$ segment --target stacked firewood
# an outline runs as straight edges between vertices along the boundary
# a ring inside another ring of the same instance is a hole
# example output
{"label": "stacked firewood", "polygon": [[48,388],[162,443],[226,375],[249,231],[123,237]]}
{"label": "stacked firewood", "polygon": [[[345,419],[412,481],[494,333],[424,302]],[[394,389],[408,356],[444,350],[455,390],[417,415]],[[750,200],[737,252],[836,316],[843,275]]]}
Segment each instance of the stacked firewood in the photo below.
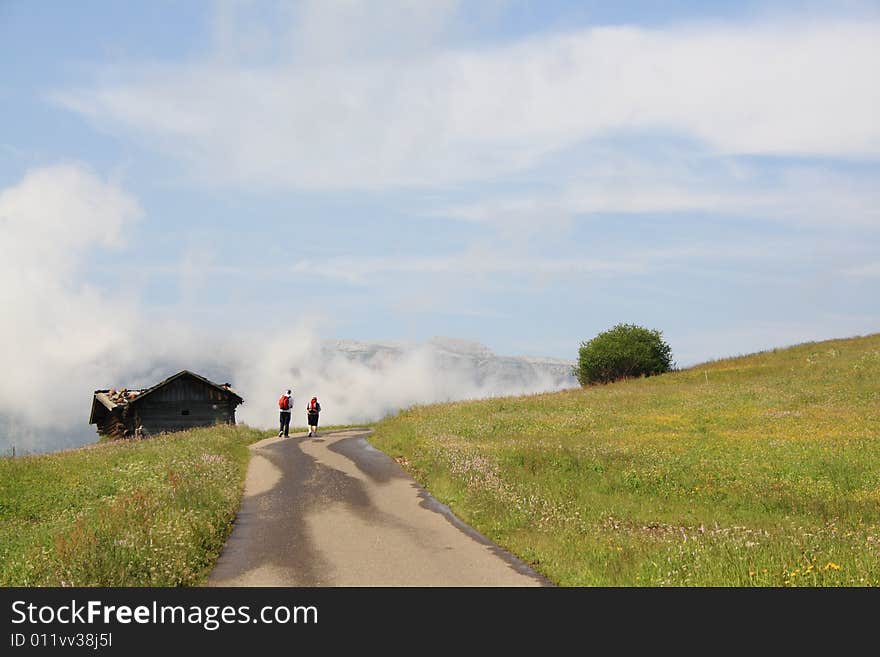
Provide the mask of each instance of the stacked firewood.
{"label": "stacked firewood", "polygon": [[123,419],[115,414],[112,414],[101,427],[101,433],[112,439],[120,439],[126,437],[126,428]]}
{"label": "stacked firewood", "polygon": [[118,390],[111,388],[106,394],[111,401],[115,404],[123,404],[127,403],[135,398],[144,391],[140,390],[131,390],[124,388]]}

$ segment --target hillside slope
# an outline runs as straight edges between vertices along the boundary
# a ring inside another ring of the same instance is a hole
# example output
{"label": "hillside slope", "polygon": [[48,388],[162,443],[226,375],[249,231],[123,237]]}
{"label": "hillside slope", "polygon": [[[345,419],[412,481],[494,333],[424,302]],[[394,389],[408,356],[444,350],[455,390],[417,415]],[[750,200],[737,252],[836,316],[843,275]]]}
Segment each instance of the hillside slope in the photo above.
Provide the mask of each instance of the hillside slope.
{"label": "hillside slope", "polygon": [[267,434],[244,426],[215,426],[159,436],[147,440],[109,442],[85,448],[21,458],[0,458],[0,586],[192,586],[203,582],[227,539],[240,499],[249,454],[247,446]]}
{"label": "hillside slope", "polygon": [[414,408],[379,424],[371,442],[397,459],[464,520],[525,559],[556,582],[569,585],[880,585],[880,333],[871,336],[809,344],[705,364],[667,375],[557,393]]}

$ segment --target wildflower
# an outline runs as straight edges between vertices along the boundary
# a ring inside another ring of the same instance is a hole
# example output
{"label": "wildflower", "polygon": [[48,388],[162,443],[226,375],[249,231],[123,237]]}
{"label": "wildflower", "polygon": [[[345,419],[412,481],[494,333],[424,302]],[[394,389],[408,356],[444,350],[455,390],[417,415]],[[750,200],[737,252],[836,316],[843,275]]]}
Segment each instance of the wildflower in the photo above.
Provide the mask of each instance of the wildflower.
{"label": "wildflower", "polygon": [[841,566],[833,562],[829,561],[826,565],[824,569],[827,570],[831,569],[832,570],[840,570]]}

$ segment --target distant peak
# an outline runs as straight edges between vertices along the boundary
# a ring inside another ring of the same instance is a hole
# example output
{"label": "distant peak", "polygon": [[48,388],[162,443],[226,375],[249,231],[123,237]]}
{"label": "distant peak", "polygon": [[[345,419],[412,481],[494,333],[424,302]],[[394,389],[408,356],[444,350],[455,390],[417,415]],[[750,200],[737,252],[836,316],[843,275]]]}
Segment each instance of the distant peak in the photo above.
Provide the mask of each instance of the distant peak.
{"label": "distant peak", "polygon": [[488,357],[494,356],[494,352],[484,345],[479,342],[455,338],[437,336],[429,340],[428,344],[441,349],[452,352],[470,355]]}

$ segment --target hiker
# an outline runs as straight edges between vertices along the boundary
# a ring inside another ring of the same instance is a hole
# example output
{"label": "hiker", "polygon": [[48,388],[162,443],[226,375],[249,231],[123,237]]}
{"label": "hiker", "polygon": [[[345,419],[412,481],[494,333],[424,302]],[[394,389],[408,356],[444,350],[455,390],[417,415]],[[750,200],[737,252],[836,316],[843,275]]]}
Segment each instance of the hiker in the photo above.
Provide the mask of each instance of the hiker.
{"label": "hiker", "polygon": [[307,407],[307,411],[309,431],[308,437],[317,436],[317,432],[319,416],[321,409],[321,407],[316,397],[312,397]]}
{"label": "hiker", "polygon": [[279,417],[280,425],[278,436],[289,437],[289,430],[293,401],[292,392],[289,388],[286,393],[283,393],[279,399],[279,405],[280,413]]}

